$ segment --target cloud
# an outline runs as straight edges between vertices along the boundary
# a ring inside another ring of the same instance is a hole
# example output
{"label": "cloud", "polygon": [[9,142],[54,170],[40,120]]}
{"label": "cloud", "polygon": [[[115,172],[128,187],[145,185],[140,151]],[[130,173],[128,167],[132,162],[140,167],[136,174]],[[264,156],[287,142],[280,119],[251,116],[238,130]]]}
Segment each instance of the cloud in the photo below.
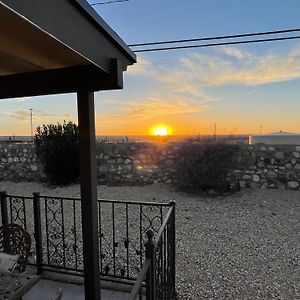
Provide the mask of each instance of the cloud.
{"label": "cloud", "polygon": [[177,84],[189,83],[195,87],[221,86],[225,85],[236,84],[252,86],[292,80],[300,77],[300,51],[298,46],[289,51],[285,56],[281,55],[267,54],[260,56],[254,56],[247,52],[230,47],[225,50],[226,54],[230,53],[234,57],[238,58],[238,61],[226,60],[226,57],[211,57],[198,54],[187,58],[182,59],[183,64],[180,69],[174,71],[174,74],[169,77],[173,80],[176,73],[177,82],[173,82],[173,87]]}
{"label": "cloud", "polygon": [[253,56],[250,52],[233,47],[228,46],[224,46],[219,48],[221,53],[222,53],[230,57],[232,57],[239,60],[249,59],[253,58]]}
{"label": "cloud", "polygon": [[32,100],[32,97],[24,97],[20,98],[13,98],[5,99],[1,99],[1,104],[2,102],[11,103],[16,103],[14,102],[20,103]]}
{"label": "cloud", "polygon": [[[44,113],[40,111],[36,110],[33,113],[33,117],[35,121],[39,121],[41,122],[54,119],[67,119],[71,118],[71,115],[69,114],[56,114]],[[16,110],[9,113],[9,116],[13,118],[17,119],[21,121],[26,121],[30,119],[30,114],[29,110],[21,109],[20,110]]]}
{"label": "cloud", "polygon": [[140,55],[137,59],[137,63],[133,65],[128,67],[127,75],[138,75],[147,73],[147,66],[151,64],[146,59],[141,56]]}
{"label": "cloud", "polygon": [[[180,57],[172,64],[155,64],[155,61],[147,61],[142,58],[141,66],[136,68],[130,75],[144,76],[147,82],[151,82],[152,88],[142,91],[145,95],[144,99],[136,100],[125,99],[112,102],[118,112],[110,115],[106,114],[98,115],[97,122],[108,125],[137,123],[144,120],[161,119],[174,115],[197,113],[209,110],[211,106],[217,99],[210,95],[207,88],[216,87],[220,87],[228,85],[239,85],[251,87],[267,84],[292,80],[300,78],[300,46],[292,48],[284,54],[277,54],[273,52],[266,52],[262,54],[252,53],[240,49],[235,47],[225,47],[220,51],[213,52],[213,54],[196,53]],[[252,92],[258,90],[254,88]]]}
{"label": "cloud", "polygon": [[112,122],[116,122],[114,121],[129,123],[142,121],[159,117],[164,117],[172,115],[184,114],[191,113],[201,112],[207,110],[208,106],[205,104],[198,103],[194,100],[186,99],[179,97],[175,97],[171,99],[160,98],[156,97],[152,97],[144,101],[138,102],[127,102],[118,114],[112,115],[97,115],[97,122],[103,122],[101,123]]}

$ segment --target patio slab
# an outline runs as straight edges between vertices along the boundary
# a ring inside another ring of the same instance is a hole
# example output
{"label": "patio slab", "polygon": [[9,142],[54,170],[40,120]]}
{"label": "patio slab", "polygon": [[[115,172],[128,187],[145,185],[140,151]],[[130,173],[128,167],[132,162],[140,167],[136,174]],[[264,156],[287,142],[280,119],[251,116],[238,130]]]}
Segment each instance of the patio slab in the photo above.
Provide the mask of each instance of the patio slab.
{"label": "patio slab", "polygon": [[[84,289],[83,285],[67,283],[57,281],[53,281],[45,279],[41,279],[37,284],[24,295],[23,300],[51,300],[55,295],[57,291],[61,288],[63,292],[62,300],[85,300],[84,295]],[[124,292],[109,290],[105,289],[101,289],[101,300],[121,300],[128,299],[129,294]]]}

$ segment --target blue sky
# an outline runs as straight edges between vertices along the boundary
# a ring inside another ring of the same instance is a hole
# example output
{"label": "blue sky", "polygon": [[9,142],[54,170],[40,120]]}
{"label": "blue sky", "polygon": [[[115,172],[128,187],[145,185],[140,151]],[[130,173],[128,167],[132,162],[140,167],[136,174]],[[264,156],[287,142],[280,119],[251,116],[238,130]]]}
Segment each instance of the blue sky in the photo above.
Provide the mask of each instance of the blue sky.
{"label": "blue sky", "polygon": [[[300,127],[298,122],[300,82],[300,40],[291,41],[201,49],[173,51],[138,55],[138,64],[125,73],[125,88],[121,91],[96,93],[97,134],[147,134],[152,127],[158,124],[163,124],[171,128],[174,134],[212,133],[213,124],[217,123],[219,132],[230,134],[258,132],[261,125],[265,133],[280,130],[300,132]],[[296,0],[279,1],[275,0],[212,0],[208,1],[194,0],[177,1],[173,0],[133,0],[124,3],[96,6],[96,10],[115,31],[129,44],[140,42],[201,37],[296,28],[300,28],[299,14],[300,8],[300,1]],[[30,135],[29,116],[29,108],[33,108],[35,125],[66,120],[76,121],[76,95],[58,95],[53,96],[18,99],[10,99],[1,101],[0,135]]]}

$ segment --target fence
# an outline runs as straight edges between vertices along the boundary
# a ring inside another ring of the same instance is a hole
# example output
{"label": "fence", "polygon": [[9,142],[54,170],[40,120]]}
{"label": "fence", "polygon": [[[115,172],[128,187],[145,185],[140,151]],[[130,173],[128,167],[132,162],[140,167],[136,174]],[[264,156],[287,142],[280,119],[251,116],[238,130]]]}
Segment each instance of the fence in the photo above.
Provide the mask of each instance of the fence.
{"label": "fence", "polygon": [[145,256],[146,258],[142,269],[137,280],[136,281],[130,295],[129,300],[133,300],[137,299],[141,300],[145,298],[143,294],[146,294],[146,300],[164,300],[175,299],[175,202],[171,202],[171,206],[168,211],[160,228],[155,237],[154,230],[150,229],[146,232],[148,240],[145,244]]}
{"label": "fence", "polygon": [[[175,261],[168,265],[175,256],[170,256],[175,250],[175,242],[170,231],[175,232],[175,215],[172,214],[174,221],[165,223],[165,217],[169,216],[170,221],[170,207],[175,209],[173,203],[167,203],[124,201],[100,199],[98,205],[99,261],[99,271],[102,279],[130,284],[134,284],[143,268],[145,260],[145,252],[144,245],[147,240],[146,234],[151,230],[159,239],[155,247],[158,257],[157,261],[158,265],[157,270],[162,270],[162,275],[156,271],[158,288],[163,284],[169,285],[170,272],[175,272]],[[30,263],[36,265],[38,273],[44,270],[68,274],[83,275],[83,260],[81,218],[81,199],[44,196],[34,192],[33,197],[26,197],[9,195],[5,192],[0,192],[1,210],[1,224],[16,223],[24,227],[31,234],[33,243]]]}

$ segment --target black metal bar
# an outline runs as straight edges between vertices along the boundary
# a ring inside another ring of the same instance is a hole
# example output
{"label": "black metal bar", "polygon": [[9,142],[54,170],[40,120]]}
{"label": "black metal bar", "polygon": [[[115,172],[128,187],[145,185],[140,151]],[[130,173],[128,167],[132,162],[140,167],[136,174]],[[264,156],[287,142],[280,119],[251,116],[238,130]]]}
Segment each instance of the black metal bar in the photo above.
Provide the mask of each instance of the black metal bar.
{"label": "black metal bar", "polygon": [[129,223],[128,212],[128,205],[126,202],[126,256],[127,272],[127,278],[129,275],[129,225],[128,221]]}
{"label": "black metal bar", "polygon": [[7,193],[5,191],[1,191],[0,194],[1,207],[1,211],[2,225],[5,225],[9,223],[8,218],[8,214],[7,197]]}
{"label": "black metal bar", "polygon": [[98,219],[99,235],[99,244],[100,250],[99,248],[100,258],[100,273],[102,273],[103,266],[102,257],[102,226],[101,209],[101,203],[102,202],[98,201]]}
{"label": "black metal bar", "polygon": [[76,203],[77,202],[73,201],[73,219],[74,235],[74,242],[73,249],[75,257],[75,267],[77,270],[78,266],[77,249],[78,248],[77,245],[77,235],[76,218]]}
{"label": "black metal bar", "polygon": [[33,196],[33,203],[34,223],[34,233],[36,252],[36,256],[37,274],[41,274],[41,273],[43,269],[43,257],[42,236],[41,220],[40,199],[40,194],[38,193],[34,193]]}
{"label": "black metal bar", "polygon": [[[142,292],[143,282],[149,271],[151,264],[151,259],[146,259],[142,269],[140,273],[130,294],[128,299],[131,300],[135,300],[137,295],[139,295],[140,296]],[[148,298],[146,299],[148,300]]]}
{"label": "black metal bar", "polygon": [[66,266],[66,250],[65,233],[65,228],[64,217],[64,213],[63,200],[61,197],[60,201],[61,209],[61,213],[62,222],[61,224],[62,228],[62,232],[63,250],[62,248],[63,252],[63,265]]}
{"label": "black metal bar", "polygon": [[25,198],[22,199],[23,209],[23,213],[24,217],[23,221],[24,229],[27,230],[27,226],[26,215],[26,209],[25,202]]}
{"label": "black metal bar", "polygon": [[9,201],[10,213],[10,223],[14,223],[13,214],[12,199],[11,200],[12,197],[11,196],[7,196]]}
{"label": "black metal bar", "polygon": [[[145,206],[166,207],[170,207],[170,204],[168,203],[150,202],[133,201],[129,201],[110,199],[103,199],[99,198],[101,199],[97,199],[98,202],[111,203],[113,202],[117,204],[123,204],[128,203],[126,204],[141,205]],[[67,197],[62,198],[65,200],[71,200],[80,201],[81,203],[81,198]],[[52,197],[41,195],[41,197],[49,198],[53,199],[57,199],[57,200],[61,199],[61,197],[55,196]]]}
{"label": "black metal bar", "polygon": [[139,248],[140,254],[140,268],[142,268],[143,264],[143,256],[142,252],[143,246],[143,237],[142,226],[142,222],[143,208],[141,204],[140,207],[140,250]]}
{"label": "black metal bar", "polygon": [[156,300],[156,277],[156,266],[155,255],[156,257],[155,251],[155,247],[153,239],[154,235],[154,233],[152,230],[148,230],[146,234],[148,239],[146,243],[145,244],[145,255],[146,259],[150,259],[151,263],[146,276],[146,300]]}
{"label": "black metal bar", "polygon": [[116,275],[116,265],[115,260],[116,256],[115,249],[115,206],[113,202],[112,204],[112,230],[113,238],[112,243],[113,243],[112,247],[113,251],[113,263],[114,275]]}
{"label": "black metal bar", "polygon": [[172,200],[171,202],[170,200],[170,205],[172,205],[172,212],[170,218],[170,239],[171,249],[170,256],[171,256],[170,260],[171,264],[170,266],[172,290],[172,295],[175,300],[176,289],[175,291],[175,287],[176,269],[176,243],[176,202]]}
{"label": "black metal bar", "polygon": [[50,260],[49,243],[49,234],[48,217],[48,202],[46,197],[44,198],[45,212],[45,217],[46,233],[46,237],[47,253],[47,258],[48,264],[49,266],[51,264]]}
{"label": "black metal bar", "polygon": [[100,300],[99,260],[98,224],[97,223],[97,184],[96,161],[95,132],[94,93],[84,89],[77,92],[79,130],[80,150],[80,170],[81,200],[82,226],[83,248],[84,269],[85,281],[84,279],[85,289],[85,300]]}

